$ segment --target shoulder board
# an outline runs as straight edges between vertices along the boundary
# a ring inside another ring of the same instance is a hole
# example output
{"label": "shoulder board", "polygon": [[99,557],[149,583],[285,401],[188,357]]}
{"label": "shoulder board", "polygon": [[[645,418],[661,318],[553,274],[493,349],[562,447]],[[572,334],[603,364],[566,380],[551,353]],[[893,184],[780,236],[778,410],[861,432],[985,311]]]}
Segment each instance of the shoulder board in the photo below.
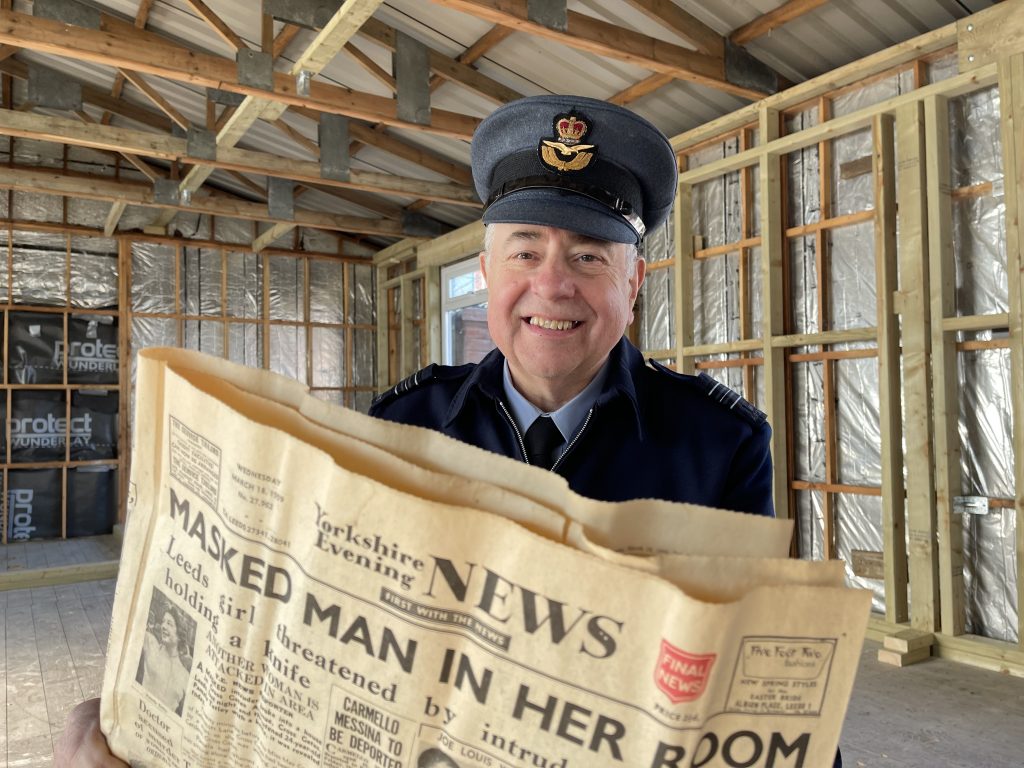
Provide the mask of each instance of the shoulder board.
{"label": "shoulder board", "polygon": [[465,368],[473,366],[443,366],[433,363],[403,380],[391,388],[377,395],[372,402],[372,407],[389,401],[421,387],[429,382],[454,378],[463,373]]}
{"label": "shoulder board", "polygon": [[654,370],[672,377],[695,388],[709,398],[755,425],[762,423],[767,420],[767,415],[745,399],[741,395],[704,372],[694,376],[678,373],[653,360],[648,360]]}

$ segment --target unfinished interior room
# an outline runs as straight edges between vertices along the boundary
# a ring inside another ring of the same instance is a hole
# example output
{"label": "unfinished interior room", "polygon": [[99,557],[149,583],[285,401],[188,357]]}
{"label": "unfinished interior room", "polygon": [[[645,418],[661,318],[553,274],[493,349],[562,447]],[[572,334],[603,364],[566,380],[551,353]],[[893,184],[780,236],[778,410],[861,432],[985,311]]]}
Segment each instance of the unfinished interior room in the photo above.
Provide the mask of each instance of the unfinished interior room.
{"label": "unfinished interior room", "polygon": [[[771,424],[772,496],[776,517],[794,521],[790,558],[841,563],[846,586],[870,593],[871,615],[840,743],[846,767],[1024,766],[1024,333],[1024,0],[0,0],[0,453],[3,489],[0,513],[0,764],[49,766],[69,712],[80,700],[100,696],[121,550],[132,501],[132,448],[152,438],[133,418],[140,350],[157,347],[190,350],[292,379],[316,399],[365,414],[377,396],[429,366],[476,363],[494,347],[487,323],[488,291],[478,256],[484,245],[483,205],[473,184],[469,140],[487,114],[526,95],[573,94],[624,106],[662,130],[678,160],[678,189],[671,215],[639,245],[647,269],[626,336],[646,358],[681,374],[707,374],[756,406]],[[751,760],[693,765],[762,765]]]}

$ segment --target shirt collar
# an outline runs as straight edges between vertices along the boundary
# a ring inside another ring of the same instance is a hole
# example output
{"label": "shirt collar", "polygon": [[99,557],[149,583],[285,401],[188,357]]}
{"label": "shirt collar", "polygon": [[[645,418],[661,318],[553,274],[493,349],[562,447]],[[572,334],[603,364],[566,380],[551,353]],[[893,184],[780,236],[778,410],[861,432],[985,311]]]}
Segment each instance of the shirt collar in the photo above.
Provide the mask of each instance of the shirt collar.
{"label": "shirt collar", "polygon": [[567,442],[574,436],[601,392],[609,369],[609,364],[607,360],[591,381],[580,393],[554,412],[544,412],[529,401],[516,389],[511,378],[509,366],[506,359],[503,368],[503,387],[513,418],[523,435],[538,416],[545,415],[550,416]]}
{"label": "shirt collar", "polygon": [[[624,336],[610,354],[603,373],[607,376],[606,385],[593,405],[601,406],[619,396],[624,396],[633,410],[636,433],[642,440],[643,432],[641,424],[640,407],[634,382],[634,372],[644,368],[643,356]],[[500,400],[504,397],[503,374],[506,359],[496,347],[475,367],[454,396],[444,419],[444,426],[448,427],[454,422],[465,405],[470,393],[476,390],[492,400]]]}

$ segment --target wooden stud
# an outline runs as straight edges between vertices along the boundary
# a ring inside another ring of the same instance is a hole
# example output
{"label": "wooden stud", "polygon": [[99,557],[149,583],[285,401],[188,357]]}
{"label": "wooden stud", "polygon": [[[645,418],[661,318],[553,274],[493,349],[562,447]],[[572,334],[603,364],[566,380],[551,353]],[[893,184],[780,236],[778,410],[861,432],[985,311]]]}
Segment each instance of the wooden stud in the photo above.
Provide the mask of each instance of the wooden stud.
{"label": "wooden stud", "polygon": [[873,167],[875,210],[876,216],[874,228],[879,394],[879,424],[881,440],[880,454],[882,499],[882,532],[884,557],[886,620],[898,623],[908,621],[908,564],[905,540],[905,494],[903,474],[899,323],[893,307],[894,294],[898,287],[897,263],[895,162],[894,151],[895,132],[892,115],[876,115],[873,126]]}
{"label": "wooden stud", "polygon": [[962,516],[954,512],[953,502],[961,483],[961,443],[958,431],[959,412],[957,376],[953,375],[957,368],[956,334],[945,326],[945,319],[956,316],[954,247],[952,234],[953,204],[949,187],[951,169],[948,100],[941,95],[925,99],[925,120],[927,175],[928,258],[930,287],[932,404],[936,463],[935,472],[935,497],[939,543],[939,580],[941,632],[960,636],[965,630],[965,592],[963,570],[963,545]]}
{"label": "wooden stud", "polygon": [[[772,439],[773,471],[773,494],[776,516],[784,518],[792,517],[789,490],[789,463],[781,458],[787,455],[787,437],[790,431],[786,419],[786,400],[785,361],[782,349],[772,344],[772,339],[783,332],[784,320],[783,293],[783,276],[784,254],[781,155],[765,151],[760,157],[758,172],[762,246],[760,271],[761,275],[763,325],[761,335],[763,341],[765,405],[773,430]],[[777,111],[764,107],[759,120],[761,140],[766,145],[777,138],[779,130],[779,117]]]}
{"label": "wooden stud", "polygon": [[675,273],[673,286],[675,337],[675,368],[678,372],[690,374],[694,373],[693,359],[687,350],[694,346],[694,247],[692,227],[693,217],[693,187],[689,184],[681,183],[678,188],[677,196],[673,210],[675,239],[674,248]]}
{"label": "wooden stud", "polygon": [[[836,373],[834,361],[826,359],[822,363],[822,383],[824,442],[824,464],[825,482],[829,484],[836,482],[838,473],[838,442],[836,400]],[[830,241],[825,231],[819,228],[815,232],[815,255],[817,319],[818,330],[823,332],[831,329],[832,323],[831,302],[831,285],[832,281]],[[819,208],[822,217],[830,217],[833,209],[832,180],[833,157],[831,140],[824,140],[817,145],[818,159]],[[825,491],[822,496],[825,559],[836,559],[838,555],[838,516],[835,495]],[[818,101],[819,120],[823,122],[831,119],[831,100],[821,96]]]}
{"label": "wooden stud", "polygon": [[906,506],[909,541],[909,577],[911,594],[910,619],[913,629],[937,631],[939,617],[938,572],[930,382],[928,366],[931,339],[929,275],[926,259],[928,240],[925,201],[924,119],[921,102],[915,102],[896,109],[898,172],[899,280],[902,298],[902,348],[905,425]]}

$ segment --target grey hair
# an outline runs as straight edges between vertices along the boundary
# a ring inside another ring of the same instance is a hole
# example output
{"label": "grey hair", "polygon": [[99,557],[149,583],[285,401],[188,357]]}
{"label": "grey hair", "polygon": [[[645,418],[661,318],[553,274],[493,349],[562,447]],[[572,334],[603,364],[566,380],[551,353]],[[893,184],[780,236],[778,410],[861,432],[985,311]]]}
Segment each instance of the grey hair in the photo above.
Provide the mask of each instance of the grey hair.
{"label": "grey hair", "polygon": [[[491,249],[493,245],[494,231],[494,224],[486,224],[485,229],[483,247],[483,251],[485,258],[489,261]],[[641,258],[640,245],[636,244],[625,244],[627,247],[627,259],[631,258],[631,262],[634,263]]]}

